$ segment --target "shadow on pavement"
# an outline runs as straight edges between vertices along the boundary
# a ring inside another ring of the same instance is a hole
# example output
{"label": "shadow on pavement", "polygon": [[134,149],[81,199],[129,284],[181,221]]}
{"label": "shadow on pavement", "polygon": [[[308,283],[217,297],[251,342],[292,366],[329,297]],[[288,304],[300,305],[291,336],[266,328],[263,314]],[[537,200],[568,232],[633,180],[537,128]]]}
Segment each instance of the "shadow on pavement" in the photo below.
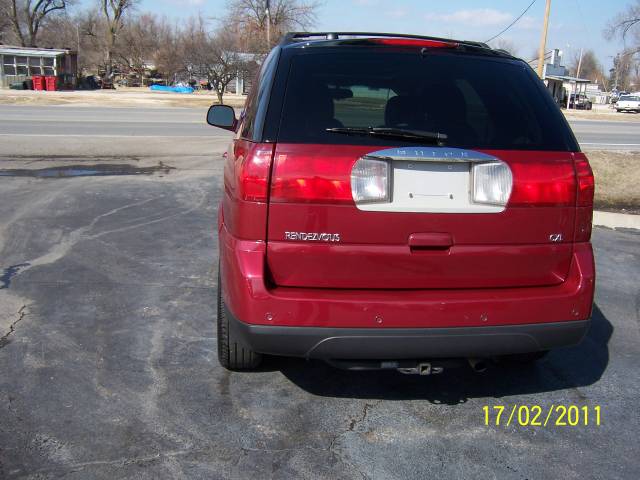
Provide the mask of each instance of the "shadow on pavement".
{"label": "shadow on pavement", "polygon": [[265,364],[262,370],[280,370],[290,381],[311,394],[328,397],[398,400],[423,399],[433,403],[453,405],[463,403],[472,398],[492,397],[497,398],[515,395],[540,393],[575,388],[590,385],[598,381],[605,371],[609,361],[608,343],[614,328],[598,307],[594,305],[592,325],[588,334],[580,345],[553,351],[544,359],[532,365],[496,365],[482,373],[475,373],[463,362],[459,368],[449,369],[438,375],[426,376],[403,375],[394,371],[367,371],[355,372],[336,369],[322,362],[278,357],[265,358]]}

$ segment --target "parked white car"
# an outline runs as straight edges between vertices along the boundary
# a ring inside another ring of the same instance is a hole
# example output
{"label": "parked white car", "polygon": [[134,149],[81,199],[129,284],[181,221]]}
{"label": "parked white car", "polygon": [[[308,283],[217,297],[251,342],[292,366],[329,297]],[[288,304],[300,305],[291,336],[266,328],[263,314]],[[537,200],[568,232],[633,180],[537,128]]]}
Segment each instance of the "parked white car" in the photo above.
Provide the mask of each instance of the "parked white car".
{"label": "parked white car", "polygon": [[640,95],[621,95],[616,104],[616,108],[617,112],[628,111],[632,111],[638,113],[640,112]]}

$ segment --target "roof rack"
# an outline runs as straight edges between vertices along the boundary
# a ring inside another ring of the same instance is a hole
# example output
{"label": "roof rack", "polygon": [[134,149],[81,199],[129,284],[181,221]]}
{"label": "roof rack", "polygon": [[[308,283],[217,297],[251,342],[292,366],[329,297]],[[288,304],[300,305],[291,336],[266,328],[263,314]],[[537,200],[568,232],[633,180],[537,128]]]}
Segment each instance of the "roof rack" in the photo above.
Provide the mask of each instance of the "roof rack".
{"label": "roof rack", "polygon": [[438,37],[425,36],[406,34],[385,33],[373,32],[288,32],[283,38],[281,42],[283,45],[300,42],[307,40],[333,40],[359,38],[357,37],[366,38],[405,38],[425,40],[444,41],[454,41],[460,44],[482,48],[490,49],[489,45],[483,42],[454,40]]}

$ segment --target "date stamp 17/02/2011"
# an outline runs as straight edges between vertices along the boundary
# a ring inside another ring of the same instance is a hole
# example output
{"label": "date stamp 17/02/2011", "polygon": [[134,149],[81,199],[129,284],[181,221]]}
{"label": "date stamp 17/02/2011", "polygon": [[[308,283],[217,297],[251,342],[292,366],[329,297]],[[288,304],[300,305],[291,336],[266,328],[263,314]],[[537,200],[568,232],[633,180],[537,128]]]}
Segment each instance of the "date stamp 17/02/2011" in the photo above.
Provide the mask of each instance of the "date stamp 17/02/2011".
{"label": "date stamp 17/02/2011", "polygon": [[539,427],[567,427],[590,426],[600,426],[602,422],[601,406],[554,405],[547,406],[535,405],[521,405],[515,404],[511,406],[501,405],[483,406],[483,420],[485,426],[504,426]]}

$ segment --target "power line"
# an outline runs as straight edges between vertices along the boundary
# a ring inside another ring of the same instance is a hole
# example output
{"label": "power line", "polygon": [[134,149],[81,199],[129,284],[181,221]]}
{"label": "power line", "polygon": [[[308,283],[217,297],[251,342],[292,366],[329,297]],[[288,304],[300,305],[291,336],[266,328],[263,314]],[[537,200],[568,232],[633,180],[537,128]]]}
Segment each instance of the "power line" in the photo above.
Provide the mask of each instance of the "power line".
{"label": "power line", "polygon": [[485,41],[485,43],[487,43],[497,38],[507,31],[521,19],[533,5],[536,1],[537,0],[533,0],[519,16],[510,24],[496,35]]}

